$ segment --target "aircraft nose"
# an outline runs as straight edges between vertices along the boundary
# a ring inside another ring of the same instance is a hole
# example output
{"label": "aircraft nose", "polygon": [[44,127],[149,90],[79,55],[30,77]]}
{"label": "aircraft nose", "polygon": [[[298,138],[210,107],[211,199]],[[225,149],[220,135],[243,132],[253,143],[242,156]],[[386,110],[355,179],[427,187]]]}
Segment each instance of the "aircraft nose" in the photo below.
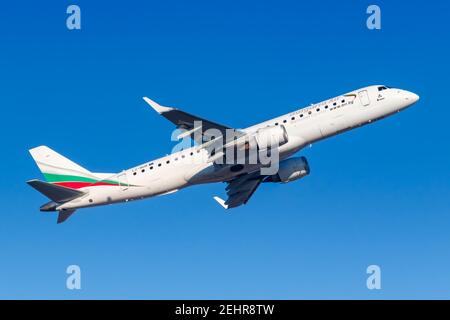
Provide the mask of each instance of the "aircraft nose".
{"label": "aircraft nose", "polygon": [[416,103],[420,98],[419,95],[416,94],[412,92],[408,91],[406,91],[406,95],[405,99],[407,100],[412,104]]}

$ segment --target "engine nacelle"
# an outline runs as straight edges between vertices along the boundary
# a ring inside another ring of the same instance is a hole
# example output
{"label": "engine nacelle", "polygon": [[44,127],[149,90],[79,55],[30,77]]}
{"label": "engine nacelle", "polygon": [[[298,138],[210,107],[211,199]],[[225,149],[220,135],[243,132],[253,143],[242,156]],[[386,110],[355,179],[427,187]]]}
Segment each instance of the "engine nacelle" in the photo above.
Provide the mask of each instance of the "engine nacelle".
{"label": "engine nacelle", "polygon": [[288,135],[286,129],[282,124],[278,126],[274,126],[258,129],[255,134],[254,137],[258,146],[258,149],[263,150],[281,146],[288,142]]}
{"label": "engine nacelle", "polygon": [[288,142],[288,134],[283,124],[278,126],[271,126],[259,129],[254,132],[250,132],[240,136],[236,140],[236,137],[226,137],[230,141],[226,140],[224,145],[216,144],[210,144],[209,148],[211,148],[210,152],[211,154],[210,161],[214,161],[221,164],[224,163],[228,164],[241,163],[240,161],[245,161],[250,160],[249,164],[255,164],[259,161],[261,154],[272,154],[271,152],[281,146]]}
{"label": "engine nacelle", "polygon": [[268,177],[264,182],[280,182],[285,183],[300,179],[308,175],[310,171],[309,165],[305,157],[296,157],[281,161],[279,165],[279,169],[277,174]]}

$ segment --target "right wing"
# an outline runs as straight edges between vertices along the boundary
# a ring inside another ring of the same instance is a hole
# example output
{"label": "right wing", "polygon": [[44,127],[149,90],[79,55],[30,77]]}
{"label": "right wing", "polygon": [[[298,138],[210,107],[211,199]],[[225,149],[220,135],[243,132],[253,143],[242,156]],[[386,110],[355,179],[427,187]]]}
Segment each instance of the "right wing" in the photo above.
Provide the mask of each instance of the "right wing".
{"label": "right wing", "polygon": [[[147,97],[142,97],[155,111],[173,123],[174,123],[177,128],[187,130],[186,132],[179,135],[178,137],[181,138],[189,135],[198,145],[203,144],[203,141],[196,141],[199,139],[193,139],[199,136],[200,138],[204,135],[210,139],[215,138],[219,135],[226,136],[226,130],[234,130],[239,136],[244,134],[239,131],[215,122],[204,119],[175,108],[162,106]],[[211,132],[206,132],[211,129],[215,129],[218,134],[211,135]],[[201,130],[201,134],[196,132]]]}

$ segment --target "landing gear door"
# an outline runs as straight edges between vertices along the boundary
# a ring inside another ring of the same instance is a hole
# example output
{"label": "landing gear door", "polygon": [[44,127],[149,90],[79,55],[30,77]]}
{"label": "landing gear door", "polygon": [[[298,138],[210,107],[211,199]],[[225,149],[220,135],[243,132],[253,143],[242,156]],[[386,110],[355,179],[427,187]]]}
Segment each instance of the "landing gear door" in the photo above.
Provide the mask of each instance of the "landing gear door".
{"label": "landing gear door", "polygon": [[118,175],[118,179],[119,185],[120,186],[122,190],[127,190],[129,186],[127,177],[126,172],[122,172],[122,173]]}
{"label": "landing gear door", "polygon": [[367,90],[361,90],[363,91],[359,91],[358,94],[360,101],[362,105],[363,106],[367,106],[371,103],[370,102],[369,96]]}

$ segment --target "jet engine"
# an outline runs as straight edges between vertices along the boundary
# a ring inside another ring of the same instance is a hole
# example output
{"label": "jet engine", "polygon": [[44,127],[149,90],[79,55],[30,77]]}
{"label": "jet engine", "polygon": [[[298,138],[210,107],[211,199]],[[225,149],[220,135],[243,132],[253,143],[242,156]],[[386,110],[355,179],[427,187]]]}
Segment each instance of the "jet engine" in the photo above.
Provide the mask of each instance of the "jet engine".
{"label": "jet engine", "polygon": [[284,126],[280,125],[281,126],[274,126],[263,128],[257,130],[254,136],[259,149],[261,150],[268,149],[281,146],[288,142],[288,135]]}
{"label": "jet engine", "polygon": [[[247,163],[248,159],[251,164],[256,164],[261,154],[270,154],[274,150],[288,142],[288,134],[283,124],[278,126],[271,126],[259,129],[254,132],[248,133],[236,139],[230,141],[219,147],[217,145],[211,144],[211,154],[210,161],[215,161],[220,164],[225,163],[229,164],[240,163]],[[221,151],[220,152],[216,152],[215,148]],[[227,159],[230,155],[231,154],[233,156]],[[238,167],[242,169],[242,165]],[[233,151],[230,153],[227,151]],[[250,161],[256,161],[253,163]]]}
{"label": "jet engine", "polygon": [[280,182],[285,183],[300,179],[308,175],[310,171],[309,165],[305,157],[297,157],[284,160],[279,163],[279,169],[277,174],[270,176],[268,176],[264,182]]}

